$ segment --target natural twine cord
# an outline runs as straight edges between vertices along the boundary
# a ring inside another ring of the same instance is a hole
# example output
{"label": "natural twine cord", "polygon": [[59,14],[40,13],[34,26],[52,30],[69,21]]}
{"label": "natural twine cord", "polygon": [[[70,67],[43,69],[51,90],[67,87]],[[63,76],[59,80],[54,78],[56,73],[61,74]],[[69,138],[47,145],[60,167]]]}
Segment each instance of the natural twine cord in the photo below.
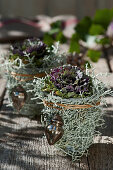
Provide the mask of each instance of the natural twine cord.
{"label": "natural twine cord", "polygon": [[[46,74],[44,72],[35,74],[30,75],[32,74],[21,74],[13,72],[11,72],[12,77],[13,77],[17,80],[22,82],[25,81],[33,80],[35,76],[36,77],[40,78],[45,77]],[[30,78],[22,79],[18,78],[20,77],[29,77]],[[18,77],[18,76],[19,76],[19,77]]]}
{"label": "natural twine cord", "polygon": [[59,109],[57,110],[61,110],[63,109],[53,106],[56,105],[62,107],[65,109],[82,109],[89,108],[100,105],[100,101],[99,101],[94,105],[88,105],[90,104],[82,105],[74,105],[66,104],[54,103],[43,100],[44,105],[49,107]]}

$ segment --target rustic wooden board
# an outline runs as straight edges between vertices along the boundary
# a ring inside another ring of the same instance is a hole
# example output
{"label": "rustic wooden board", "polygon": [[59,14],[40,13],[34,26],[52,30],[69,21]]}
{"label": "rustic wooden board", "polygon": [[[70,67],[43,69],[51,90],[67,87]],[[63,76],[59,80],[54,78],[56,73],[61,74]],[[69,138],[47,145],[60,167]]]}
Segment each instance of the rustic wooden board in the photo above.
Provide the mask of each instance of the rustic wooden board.
{"label": "rustic wooden board", "polygon": [[[64,170],[62,169],[71,170],[113,170],[113,97],[106,97],[108,106],[103,109],[106,111],[104,118],[105,118],[105,123],[106,127],[99,130],[102,132],[102,136],[94,139],[94,143],[89,149],[89,153],[88,158],[84,156],[79,162],[72,163],[70,158],[57,151],[54,146],[49,146],[46,139],[42,136],[44,135],[44,130],[41,124],[35,120],[30,120],[17,114],[18,113],[13,113],[12,107],[6,107],[8,101],[6,96],[2,108],[0,112],[0,170]],[[105,60],[103,58],[99,60],[98,64],[95,64],[95,72],[102,72],[106,73],[108,70]],[[106,83],[110,80],[110,86],[113,87],[113,83],[112,82],[113,78],[113,74],[110,74],[110,77],[101,78]]]}
{"label": "rustic wooden board", "polygon": [[5,92],[6,88],[5,89],[6,85],[6,80],[2,78],[0,78],[0,106],[1,106]]}
{"label": "rustic wooden board", "polygon": [[90,147],[89,152],[88,159],[85,157],[82,158],[80,162],[72,163],[70,158],[58,153],[54,147],[55,146],[49,146],[45,138],[43,138],[44,130],[40,123],[34,120],[30,120],[27,118],[21,116],[13,112],[12,108],[5,106],[8,102],[7,100],[7,96],[5,96],[4,104],[0,113],[0,168],[3,169],[7,170],[12,169],[26,169],[29,167],[30,170],[36,170],[34,169],[45,170],[53,170],[51,169],[60,170],[64,169],[75,170],[81,170],[79,169],[88,170],[108,170],[106,169],[112,170],[113,168],[113,115],[113,97],[109,97],[105,98],[107,99],[108,106],[109,107],[105,108],[106,111],[105,118],[107,128],[101,129],[102,135],[102,136],[95,139],[95,144]]}
{"label": "rustic wooden board", "polygon": [[[53,0],[55,1],[49,0],[43,0],[39,1],[35,0],[29,1],[25,0],[20,3],[21,2],[17,0],[13,1],[5,0],[6,1],[2,0],[0,2],[0,7],[1,15],[8,16],[22,16],[29,17],[41,14],[52,16],[64,14],[71,14],[75,15],[80,19],[87,15],[93,16],[95,12],[97,9],[108,8],[112,8],[113,6],[113,1],[111,0],[89,0],[91,1],[85,0],[61,0],[63,1],[57,0]],[[27,9],[26,9],[26,5],[27,3]]]}
{"label": "rustic wooden board", "polygon": [[3,169],[8,170],[12,169],[23,170],[61,170],[65,169],[68,170],[73,170],[88,169],[87,160],[86,158],[82,158],[81,165],[79,162],[75,163],[72,163],[70,158],[57,151],[54,146],[49,146],[47,142],[46,138],[43,138],[44,130],[41,124],[38,122],[34,120],[30,120],[27,118],[21,116],[13,112],[12,108],[8,107],[6,107],[7,101],[7,97],[6,95],[4,102],[4,104],[0,113],[0,169],[3,170]]}
{"label": "rustic wooden board", "polygon": [[[111,122],[109,127],[109,123],[111,116],[107,121],[107,123],[108,127],[104,129],[102,136],[103,135],[107,135],[97,138],[99,139],[95,139],[95,144],[90,147],[89,151],[88,160],[87,157],[83,157],[80,162],[72,163],[70,158],[60,153],[58,153],[54,146],[49,146],[47,142],[46,138],[43,138],[44,130],[40,123],[34,120],[29,120],[28,118],[24,117],[21,116],[16,113],[13,113],[13,111],[11,107],[6,107],[7,102],[7,96],[5,96],[4,105],[3,103],[2,109],[0,113],[0,168],[3,169],[7,170],[11,169],[27,170],[25,169],[34,170],[36,169],[41,170],[64,170],[62,169],[71,170],[81,170],[79,169],[88,170],[108,170],[106,169],[112,170],[113,168],[113,144],[112,146],[113,140],[113,132],[111,129],[113,128],[113,124]],[[111,108],[113,101],[111,97],[110,101],[108,98],[109,105]],[[108,113],[107,117],[109,114],[109,108],[107,108],[108,109]]]}
{"label": "rustic wooden board", "polygon": [[113,144],[99,143],[97,144],[95,144],[90,147],[89,152],[90,153],[88,157],[89,162],[89,166],[90,170],[113,170]]}
{"label": "rustic wooden board", "polygon": [[0,44],[0,106],[1,106],[3,98],[5,93],[6,87],[6,81],[3,77],[3,75],[2,77],[3,71],[1,65],[3,61],[2,62],[2,57],[4,56],[1,56],[7,53],[7,50],[9,46],[8,44]]}

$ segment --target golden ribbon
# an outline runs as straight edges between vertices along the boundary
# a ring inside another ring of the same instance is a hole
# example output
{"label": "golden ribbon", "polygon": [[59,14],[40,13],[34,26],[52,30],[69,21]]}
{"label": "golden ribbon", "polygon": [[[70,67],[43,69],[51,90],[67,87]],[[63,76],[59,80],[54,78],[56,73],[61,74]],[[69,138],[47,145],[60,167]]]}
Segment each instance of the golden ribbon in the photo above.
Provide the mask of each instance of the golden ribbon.
{"label": "golden ribbon", "polygon": [[59,110],[63,110],[62,109],[54,106],[55,105],[62,107],[65,109],[82,109],[89,108],[100,105],[100,101],[99,101],[94,105],[88,105],[90,104],[82,105],[75,105],[65,104],[55,103],[49,102],[44,100],[43,102],[45,106],[52,107],[50,108],[55,108]]}
{"label": "golden ribbon", "polygon": [[[46,74],[44,72],[35,74],[23,74],[12,72],[11,73],[12,77],[13,77],[17,80],[22,82],[25,81],[33,80],[35,76],[36,77],[41,78],[45,76]],[[18,78],[18,76],[21,77],[28,77],[30,78],[22,79]]]}

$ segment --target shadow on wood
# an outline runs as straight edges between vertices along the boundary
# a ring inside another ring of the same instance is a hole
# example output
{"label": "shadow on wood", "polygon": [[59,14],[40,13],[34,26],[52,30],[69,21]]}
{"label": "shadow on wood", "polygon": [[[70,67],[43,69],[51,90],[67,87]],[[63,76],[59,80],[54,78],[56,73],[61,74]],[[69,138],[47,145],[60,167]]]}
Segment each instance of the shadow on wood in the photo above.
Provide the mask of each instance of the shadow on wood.
{"label": "shadow on wood", "polygon": [[94,144],[90,147],[89,152],[88,161],[89,159],[90,170],[113,170],[113,144],[107,144],[103,143],[105,144]]}

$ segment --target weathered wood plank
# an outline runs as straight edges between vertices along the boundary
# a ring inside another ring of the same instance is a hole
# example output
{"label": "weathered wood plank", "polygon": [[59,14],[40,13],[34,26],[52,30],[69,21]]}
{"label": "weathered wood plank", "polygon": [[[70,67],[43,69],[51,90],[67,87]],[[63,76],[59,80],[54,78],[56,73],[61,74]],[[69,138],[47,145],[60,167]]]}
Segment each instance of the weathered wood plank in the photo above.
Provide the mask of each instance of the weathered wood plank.
{"label": "weathered wood plank", "polygon": [[83,0],[61,0],[63,1],[57,0],[53,0],[55,1],[49,0],[40,0],[42,1],[33,0],[31,1],[25,0],[20,3],[21,2],[17,0],[13,1],[5,0],[6,1],[2,0],[0,2],[0,10],[2,15],[9,16],[23,16],[28,17],[35,16],[39,14],[51,15],[52,16],[64,14],[71,14],[75,15],[80,19],[87,15],[93,16],[96,10],[98,9],[107,8],[111,8],[113,5],[113,1],[111,0],[89,0],[91,1]]}
{"label": "weathered wood plank", "polygon": [[[76,9],[75,5],[76,7],[76,4],[74,0],[69,0],[71,1],[65,0],[60,1],[62,0],[56,0],[54,1],[52,0],[47,1],[49,2],[48,6],[49,10],[48,11],[48,15],[52,16],[56,15],[69,14],[75,14]],[[51,9],[53,10],[50,10]]]}
{"label": "weathered wood plank", "polygon": [[1,111],[0,112],[0,169],[5,170],[15,169],[22,170],[28,169],[31,170],[64,170],[62,169],[71,170],[87,170],[88,166],[87,165],[87,159],[85,158],[82,159],[81,166],[78,161],[77,163],[72,163],[70,158],[63,154],[58,152],[55,148],[54,146],[49,146],[47,142],[46,138],[43,138],[44,130],[40,123],[34,120],[29,120],[28,118],[24,117],[21,116],[13,112],[12,108],[5,106],[8,102],[7,100],[7,96],[6,95],[4,102],[4,104]]}
{"label": "weathered wood plank", "polygon": [[45,7],[46,9],[45,5],[47,5],[46,2],[46,0],[37,1],[37,0],[28,1],[28,0],[21,1],[21,4],[20,1],[17,0],[9,2],[8,0],[1,0],[0,3],[0,10],[2,15],[9,16],[24,16],[26,17],[31,16],[29,17],[34,16],[38,14],[44,14],[45,12]]}
{"label": "weathered wood plank", "polygon": [[4,45],[0,44],[0,106],[1,106],[3,98],[5,93],[6,87],[6,81],[3,77],[2,75],[3,73],[1,65],[3,61],[2,60],[2,56],[4,53],[5,55],[7,51],[7,47],[10,47],[8,46],[10,45],[7,46],[7,44]]}
{"label": "weathered wood plank", "polygon": [[[85,9],[84,14],[87,16],[93,16],[95,12],[96,6],[97,5],[95,0],[89,0],[91,1],[87,0],[85,2],[84,0],[84,6]],[[89,4],[87,5],[85,5],[85,4]]]}
{"label": "weathered wood plank", "polygon": [[[108,1],[105,0],[98,0],[97,2],[99,3],[97,3],[99,10],[101,8],[105,8],[106,6],[106,2]],[[108,3],[109,3],[110,2],[108,2]]]}
{"label": "weathered wood plank", "polygon": [[[8,108],[4,105],[3,105],[2,110],[0,113],[0,125],[1,123],[0,130],[0,153],[2,153],[0,157],[0,163],[1,168],[8,170],[13,168],[24,169],[28,168],[32,170],[33,169],[50,170],[54,167],[55,170],[60,169],[58,170],[62,170],[63,168],[71,170],[81,170],[79,169],[87,170],[89,169],[87,163],[87,158],[85,157],[82,158],[80,164],[78,163],[71,163],[71,162],[70,158],[58,153],[54,147],[55,146],[49,146],[45,138],[42,138],[44,130],[40,124],[33,120],[29,120],[28,118],[22,117],[18,114],[14,114],[11,108]],[[89,159],[89,165],[91,170],[103,170],[110,169],[112,166],[112,148],[113,150],[111,143],[113,142],[113,138],[111,136],[111,141],[109,141],[109,144],[106,144],[106,140],[103,141],[103,135],[101,139],[95,142],[98,143],[90,147],[88,159]],[[3,103],[7,105],[7,97]],[[106,158],[108,155],[109,161]],[[107,151],[107,155],[105,154]],[[108,142],[108,137],[107,140]]]}
{"label": "weathered wood plank", "polygon": [[[0,121],[1,126],[0,129],[0,152],[2,153],[0,157],[0,163],[1,168],[6,168],[6,170],[10,170],[7,168],[18,168],[22,169],[28,168],[29,163],[30,164],[29,169],[33,169],[50,170],[54,167],[55,170],[59,169],[60,170],[64,168],[66,169],[67,168],[71,170],[78,170],[82,169],[87,170],[89,169],[87,163],[87,158],[82,158],[80,164],[78,163],[71,163],[71,162],[70,158],[66,157],[62,154],[59,155],[59,154],[54,147],[55,146],[50,147],[47,142],[45,138],[42,138],[43,134],[43,129],[41,125],[35,121],[32,120],[32,121],[27,118],[19,116],[18,114],[13,114],[12,109],[10,108],[6,108],[4,105],[1,112]],[[97,144],[94,145],[90,147],[88,159],[90,168],[92,170],[104,170],[103,167],[105,167],[111,170],[112,164],[112,146],[111,144],[113,140],[112,135],[109,139],[111,138],[111,140],[107,146],[106,144],[106,140],[103,140],[104,136],[102,136],[101,140],[96,141]],[[104,156],[106,151],[107,152],[109,160],[109,162],[106,158],[106,162]],[[109,103],[109,107],[111,107],[110,102],[112,103],[112,97]],[[97,163],[97,159],[98,161],[98,165],[100,162],[99,169],[98,169]],[[4,104],[5,104],[7,103],[7,99],[6,98]],[[112,124],[107,128],[111,128]],[[109,132],[108,129],[106,132]],[[107,151],[111,150],[111,152]],[[105,131],[104,134],[105,135]]]}
{"label": "weathered wood plank", "polygon": [[90,163],[90,170],[113,170],[113,144],[105,144],[107,143],[102,144],[98,143],[99,144],[95,144],[91,146],[89,150],[89,154],[88,159]]}
{"label": "weathered wood plank", "polygon": [[[10,170],[15,169],[22,170],[26,169],[33,170],[64,170],[62,169],[71,170],[109,170],[113,170],[113,97],[107,97],[108,108],[103,108],[107,111],[105,115],[105,121],[107,126],[105,129],[101,129],[102,137],[94,139],[95,144],[90,147],[89,152],[88,159],[88,163],[86,157],[82,157],[81,162],[72,163],[70,158],[57,151],[53,146],[49,146],[46,139],[43,138],[44,130],[39,122],[34,120],[30,120],[15,113],[13,111],[10,107],[6,107],[7,102],[7,96],[5,96],[4,104],[0,113],[0,170]],[[99,62],[95,64],[95,68],[96,68],[95,72],[102,72],[106,73],[108,70],[105,60],[102,57]],[[110,77],[104,77],[103,81],[106,82],[113,79],[113,74],[111,74]],[[112,80],[109,86],[113,87]],[[89,161],[89,167],[87,166]]]}
{"label": "weathered wood plank", "polygon": [[0,77],[0,106],[1,106],[3,98],[5,93],[6,85],[6,80]]}

